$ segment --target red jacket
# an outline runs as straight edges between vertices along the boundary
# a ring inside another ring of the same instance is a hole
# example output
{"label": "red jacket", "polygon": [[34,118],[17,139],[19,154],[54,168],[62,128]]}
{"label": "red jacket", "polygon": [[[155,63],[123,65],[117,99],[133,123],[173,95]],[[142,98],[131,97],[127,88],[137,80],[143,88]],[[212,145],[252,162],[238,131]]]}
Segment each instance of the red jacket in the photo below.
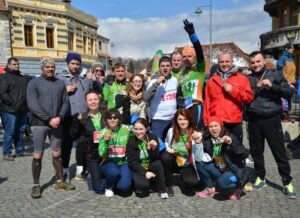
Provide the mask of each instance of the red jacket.
{"label": "red jacket", "polygon": [[217,73],[212,76],[208,81],[205,89],[204,112],[203,117],[205,125],[208,125],[207,121],[210,116],[216,116],[221,119],[225,123],[238,123],[242,122],[242,105],[243,103],[247,104],[251,103],[254,97],[250,85],[249,81],[247,77],[238,73],[239,72],[234,72],[226,79],[226,83],[233,85],[232,86],[232,92],[230,93],[226,92],[223,87],[223,82],[221,76]]}

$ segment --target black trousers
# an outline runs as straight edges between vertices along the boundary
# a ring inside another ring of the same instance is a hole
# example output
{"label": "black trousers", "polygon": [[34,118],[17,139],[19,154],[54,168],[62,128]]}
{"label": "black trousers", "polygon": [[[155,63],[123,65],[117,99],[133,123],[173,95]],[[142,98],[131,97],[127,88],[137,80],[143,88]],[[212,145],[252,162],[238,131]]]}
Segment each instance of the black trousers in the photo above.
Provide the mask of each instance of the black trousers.
{"label": "black trousers", "polygon": [[71,152],[73,144],[73,142],[70,136],[70,131],[72,123],[72,116],[68,116],[64,117],[62,125],[63,131],[62,144],[61,148],[62,156],[62,167],[64,168],[68,168],[69,166]]}
{"label": "black trousers", "polygon": [[102,174],[100,168],[100,164],[98,162],[92,161],[87,161],[88,170],[89,170],[91,178],[92,186],[93,190],[99,190],[101,185],[102,179]]}
{"label": "black trousers", "polygon": [[76,162],[77,166],[83,166],[83,171],[86,171],[87,167],[87,162],[86,158],[87,150],[87,146],[84,141],[79,140],[76,148]]}
{"label": "black trousers", "polygon": [[166,184],[168,186],[172,186],[173,184],[172,179],[174,171],[175,172],[179,172],[183,180],[183,182],[186,186],[191,188],[195,186],[199,181],[199,178],[198,180],[197,175],[194,168],[192,166],[182,167],[178,167],[177,163],[176,162],[175,155],[167,152],[163,152],[161,156],[161,160],[164,168]]}
{"label": "black trousers", "polygon": [[239,140],[240,143],[243,144],[243,132],[242,123],[224,123],[224,127]]}
{"label": "black trousers", "polygon": [[264,159],[264,143],[266,138],[268,143],[275,160],[277,164],[279,173],[282,178],[283,185],[289,184],[292,179],[290,175],[291,170],[284,146],[284,137],[282,129],[281,120],[279,116],[274,118],[255,120],[250,118],[248,124],[249,138],[251,154],[253,158],[256,175],[262,179],[264,179],[266,174]]}
{"label": "black trousers", "polygon": [[144,193],[149,192],[150,187],[150,183],[153,181],[154,183],[155,181],[156,187],[159,193],[164,193],[166,192],[166,188],[164,172],[162,164],[160,160],[156,160],[149,165],[149,167],[148,171],[152,172],[157,176],[149,181],[145,176],[135,172],[131,172],[133,173],[133,181],[137,192],[142,192]]}

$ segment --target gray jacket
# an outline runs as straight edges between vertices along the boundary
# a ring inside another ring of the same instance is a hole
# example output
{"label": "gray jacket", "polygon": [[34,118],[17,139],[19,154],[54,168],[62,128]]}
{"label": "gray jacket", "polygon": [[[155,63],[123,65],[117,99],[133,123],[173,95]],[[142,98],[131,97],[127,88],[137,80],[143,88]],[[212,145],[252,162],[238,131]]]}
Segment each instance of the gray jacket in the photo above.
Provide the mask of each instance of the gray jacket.
{"label": "gray jacket", "polygon": [[56,74],[55,76],[59,79],[64,81],[66,87],[72,85],[72,83],[76,83],[78,85],[77,86],[74,92],[68,94],[70,103],[70,110],[67,115],[74,115],[78,113],[84,113],[87,111],[87,107],[85,103],[85,95],[88,91],[92,90],[93,86],[92,81],[89,80],[79,75],[73,75],[66,69],[61,72]]}
{"label": "gray jacket", "polygon": [[33,79],[28,83],[27,90],[27,100],[28,106],[32,115],[31,121],[31,125],[49,125],[49,122],[52,118],[59,117],[63,118],[66,114],[69,108],[69,101],[65,86],[63,82],[55,77],[51,78],[47,78],[42,75],[40,77]]}

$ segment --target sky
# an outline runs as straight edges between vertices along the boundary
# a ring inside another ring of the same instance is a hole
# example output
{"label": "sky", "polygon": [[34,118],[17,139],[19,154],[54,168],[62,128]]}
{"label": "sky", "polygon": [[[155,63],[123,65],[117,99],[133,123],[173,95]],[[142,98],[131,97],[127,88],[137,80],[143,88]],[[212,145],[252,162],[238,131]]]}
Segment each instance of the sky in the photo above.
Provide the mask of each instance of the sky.
{"label": "sky", "polygon": [[[113,57],[128,57],[135,58],[152,57],[159,48],[166,53],[172,52],[176,46],[183,46],[190,43],[189,38],[183,27],[183,20],[186,19],[194,23],[195,29],[202,44],[209,44],[209,9],[210,1],[212,2],[212,43],[235,42],[244,52],[248,53],[259,48],[259,35],[266,32],[271,31],[271,17],[263,9],[265,0],[72,0],[71,4],[75,7],[92,15],[98,18],[99,27],[98,33],[110,39],[112,45],[111,50]],[[199,6],[203,12],[199,15],[194,13]]]}

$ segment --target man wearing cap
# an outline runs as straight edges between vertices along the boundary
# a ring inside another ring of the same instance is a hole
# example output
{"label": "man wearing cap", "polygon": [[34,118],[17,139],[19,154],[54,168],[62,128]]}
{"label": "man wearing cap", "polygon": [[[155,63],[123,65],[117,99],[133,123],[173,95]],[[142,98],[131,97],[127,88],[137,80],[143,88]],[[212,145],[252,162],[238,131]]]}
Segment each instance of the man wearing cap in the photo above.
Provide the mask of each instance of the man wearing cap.
{"label": "man wearing cap", "polygon": [[237,71],[237,67],[234,67],[232,55],[227,51],[220,53],[218,60],[218,66],[217,71],[213,75],[208,81],[205,90],[204,110],[203,119],[205,125],[208,125],[208,119],[212,116],[216,116],[220,118],[224,124],[224,127],[237,137],[240,143],[243,143],[242,114],[242,108],[243,104],[249,104],[254,98],[250,85],[248,78]]}
{"label": "man wearing cap", "polygon": [[16,157],[21,156],[29,155],[30,154],[25,152],[25,148],[23,138],[26,127],[28,107],[27,106],[26,96],[26,92],[28,80],[21,73],[19,69],[19,63],[18,59],[12,57],[8,59],[6,68],[5,69],[5,73],[0,75],[0,98],[1,118],[4,130],[3,143],[3,159],[7,161],[13,161],[15,157],[11,155],[12,146],[13,142],[15,146],[15,151]]}
{"label": "man wearing cap", "polygon": [[264,56],[260,51],[255,51],[250,54],[250,66],[253,74],[248,75],[255,98],[249,106],[247,111],[248,121],[248,127],[250,151],[254,161],[254,167],[257,177],[252,189],[259,190],[266,186],[265,178],[266,174],[264,158],[264,145],[266,140],[271,150],[279,171],[284,186],[282,191],[290,198],[296,198],[296,194],[292,183],[291,170],[284,146],[284,136],[282,128],[280,116],[281,114],[281,98],[287,98],[291,96],[292,92],[287,81],[280,71],[266,68]]}
{"label": "man wearing cap", "polygon": [[42,193],[39,182],[42,165],[42,160],[46,137],[49,136],[50,144],[52,151],[52,160],[54,168],[56,172],[56,180],[54,188],[57,189],[71,190],[76,188],[73,185],[63,182],[63,176],[61,158],[62,123],[62,121],[69,108],[69,102],[67,93],[63,81],[60,80],[54,77],[55,69],[55,64],[54,60],[50,58],[47,58],[41,61],[41,66],[42,74],[41,76],[30,81],[27,90],[27,97],[28,105],[32,115],[31,126],[34,144],[34,154],[32,162],[32,171],[34,186],[31,194],[32,198],[40,198]]}
{"label": "man wearing cap", "polygon": [[[294,88],[296,81],[296,67],[293,54],[294,50],[294,46],[290,43],[288,43],[284,45],[284,50],[282,54],[277,62],[277,69],[282,71],[287,81],[291,84],[291,88]],[[291,109],[291,98],[290,98],[287,99],[288,103],[288,110],[290,113]],[[288,121],[292,121],[294,120],[287,117],[286,116],[286,120]]]}
{"label": "man wearing cap", "polygon": [[104,82],[105,73],[103,69],[105,68],[101,62],[94,62],[91,67],[91,71],[94,77],[93,80],[93,90],[96,91],[100,94],[102,94],[103,90],[102,86]]}
{"label": "man wearing cap", "polygon": [[73,143],[69,131],[71,127],[73,116],[79,114],[85,113],[87,111],[87,107],[85,103],[85,93],[92,89],[92,81],[89,80],[80,75],[81,63],[81,56],[76,53],[68,53],[66,60],[67,64],[67,68],[61,72],[56,74],[56,78],[63,80],[66,88],[70,103],[70,107],[68,112],[63,121],[63,127],[62,150],[62,162],[64,177],[68,176],[69,172],[69,166],[71,151]]}

